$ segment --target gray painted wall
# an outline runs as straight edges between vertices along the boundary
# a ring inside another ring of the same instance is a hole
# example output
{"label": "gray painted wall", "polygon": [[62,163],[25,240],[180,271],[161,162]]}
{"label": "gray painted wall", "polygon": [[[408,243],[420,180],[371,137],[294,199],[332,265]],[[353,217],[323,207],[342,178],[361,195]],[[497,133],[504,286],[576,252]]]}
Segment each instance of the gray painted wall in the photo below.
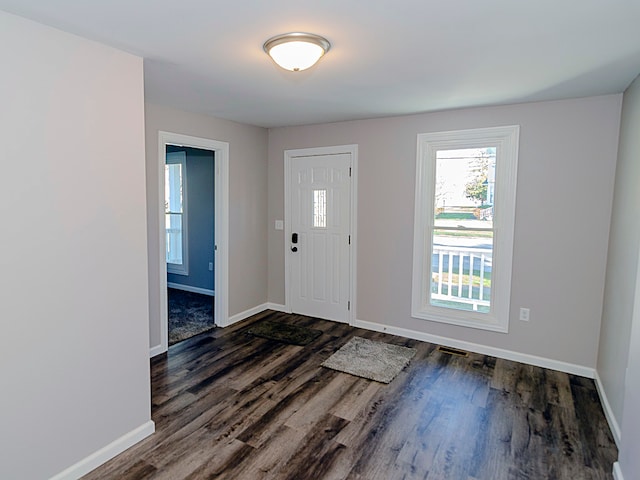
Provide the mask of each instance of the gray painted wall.
{"label": "gray painted wall", "polygon": [[172,146],[167,146],[167,153],[173,152],[184,151],[186,155],[187,207],[189,266],[189,275],[167,274],[168,282],[210,290],[214,290],[214,272],[208,269],[209,262],[214,262],[214,152],[192,148]]}
{"label": "gray painted wall", "polygon": [[[618,426],[622,426],[625,386],[625,374],[630,353],[630,341],[634,311],[640,309],[640,305],[633,301],[636,297],[636,287],[640,246],[640,217],[638,213],[640,204],[640,78],[637,78],[624,94],[618,156],[607,265],[607,272],[597,369],[613,414]],[[640,371],[636,362],[634,376],[639,377]]]}
{"label": "gray painted wall", "polygon": [[146,153],[148,251],[149,299],[150,316],[149,331],[149,347],[160,345],[159,299],[160,295],[159,276],[159,208],[157,179],[159,162],[158,155],[158,131],[165,131],[226,142],[230,143],[230,154],[229,257],[229,315],[234,315],[263,304],[267,299],[267,129],[245,125],[204,115],[191,113],[148,103],[145,105]]}
{"label": "gray painted wall", "polygon": [[[595,367],[601,315],[610,217],[622,95],[614,95],[573,100],[460,110],[409,116],[275,129],[269,130],[269,302],[284,303],[284,232],[274,230],[274,220],[284,218],[283,177],[283,153],[285,149],[351,144],[359,144],[358,211],[357,319],[364,320],[556,360],[591,368]],[[414,319],[410,314],[416,148],[416,134],[421,133],[514,124],[521,125],[517,200],[509,334],[502,334]],[[518,313],[520,306],[531,308],[531,322],[519,322]]]}
{"label": "gray painted wall", "polygon": [[150,421],[150,390],[148,352],[147,256],[143,126],[143,59],[0,11],[0,60],[2,67],[0,134],[3,185],[0,191],[0,216],[3,224],[0,287],[0,321],[4,330],[0,340],[0,376],[2,380],[0,404],[0,479],[48,479]]}

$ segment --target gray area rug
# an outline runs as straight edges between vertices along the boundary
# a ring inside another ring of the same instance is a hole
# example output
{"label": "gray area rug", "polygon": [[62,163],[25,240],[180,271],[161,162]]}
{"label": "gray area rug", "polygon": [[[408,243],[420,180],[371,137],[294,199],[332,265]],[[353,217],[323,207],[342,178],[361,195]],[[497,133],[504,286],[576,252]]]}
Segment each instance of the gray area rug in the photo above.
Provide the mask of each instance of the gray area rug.
{"label": "gray area rug", "polygon": [[359,337],[354,337],[324,362],[321,366],[384,383],[389,383],[409,362],[416,352],[413,348],[398,346],[382,342],[373,341]]}
{"label": "gray area rug", "polygon": [[212,329],[215,327],[213,316],[213,297],[185,291],[169,288],[168,291],[168,316],[169,346],[186,339]]}

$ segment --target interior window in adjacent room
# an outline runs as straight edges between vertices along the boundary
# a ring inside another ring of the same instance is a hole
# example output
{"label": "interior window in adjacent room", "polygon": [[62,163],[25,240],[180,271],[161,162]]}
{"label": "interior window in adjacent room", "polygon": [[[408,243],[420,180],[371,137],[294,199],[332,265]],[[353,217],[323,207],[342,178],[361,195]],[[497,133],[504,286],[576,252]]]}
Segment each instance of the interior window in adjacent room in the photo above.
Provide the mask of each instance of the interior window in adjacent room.
{"label": "interior window in adjacent room", "polygon": [[184,275],[188,275],[187,247],[186,208],[186,152],[167,152],[165,168],[165,218],[166,240],[166,254],[167,272]]}

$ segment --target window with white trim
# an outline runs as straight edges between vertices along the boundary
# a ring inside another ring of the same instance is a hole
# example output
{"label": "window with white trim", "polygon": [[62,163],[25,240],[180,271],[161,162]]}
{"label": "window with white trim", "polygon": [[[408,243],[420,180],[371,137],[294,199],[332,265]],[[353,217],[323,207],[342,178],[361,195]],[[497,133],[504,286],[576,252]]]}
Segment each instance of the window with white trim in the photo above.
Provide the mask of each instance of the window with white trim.
{"label": "window with white trim", "polygon": [[166,154],[165,175],[165,215],[167,272],[182,275],[188,275],[187,229],[186,212],[186,152],[172,152]]}
{"label": "window with white trim", "polygon": [[415,203],[412,303],[412,316],[421,319],[502,332],[508,332],[516,188],[519,126],[501,127],[419,134],[417,150],[417,170]]}

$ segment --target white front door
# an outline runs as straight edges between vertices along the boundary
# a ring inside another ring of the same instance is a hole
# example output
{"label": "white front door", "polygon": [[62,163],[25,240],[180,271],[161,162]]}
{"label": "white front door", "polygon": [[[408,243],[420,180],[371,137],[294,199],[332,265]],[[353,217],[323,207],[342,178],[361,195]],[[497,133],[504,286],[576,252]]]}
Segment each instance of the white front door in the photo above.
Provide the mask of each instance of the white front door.
{"label": "white front door", "polygon": [[350,153],[292,157],[290,164],[290,205],[291,219],[290,238],[286,239],[290,270],[290,304],[292,312],[342,322],[349,322],[350,266],[351,165],[353,160]]}

